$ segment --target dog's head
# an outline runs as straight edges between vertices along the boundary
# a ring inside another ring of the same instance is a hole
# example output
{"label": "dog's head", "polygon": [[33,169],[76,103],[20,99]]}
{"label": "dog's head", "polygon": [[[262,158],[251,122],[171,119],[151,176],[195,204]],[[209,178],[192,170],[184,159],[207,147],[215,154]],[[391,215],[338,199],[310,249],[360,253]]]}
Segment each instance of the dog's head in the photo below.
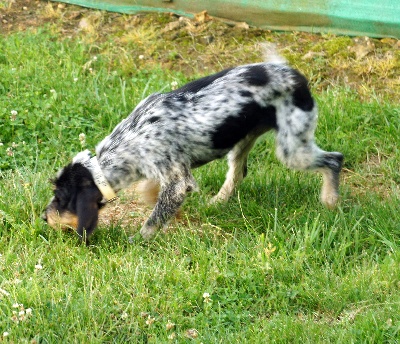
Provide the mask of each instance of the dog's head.
{"label": "dog's head", "polygon": [[95,183],[92,175],[90,171],[84,164],[90,158],[90,154],[86,151],[78,154],[74,159],[72,163],[63,168],[52,182],[54,187],[54,194],[43,215],[43,219],[52,227],[58,229],[63,229],[74,228],[81,237],[88,236],[97,226],[99,210],[105,205],[102,195]]}

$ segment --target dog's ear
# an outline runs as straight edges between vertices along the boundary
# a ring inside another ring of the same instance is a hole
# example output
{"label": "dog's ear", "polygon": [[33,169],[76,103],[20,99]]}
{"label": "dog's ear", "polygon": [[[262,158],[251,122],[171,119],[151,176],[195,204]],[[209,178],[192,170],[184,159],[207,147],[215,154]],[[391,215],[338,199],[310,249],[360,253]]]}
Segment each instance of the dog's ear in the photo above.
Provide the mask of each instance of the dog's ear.
{"label": "dog's ear", "polygon": [[88,244],[88,238],[89,236],[97,226],[98,220],[99,209],[101,206],[102,195],[96,186],[90,187],[83,187],[81,191],[79,191],[76,202],[76,213],[78,218],[78,222],[77,233],[86,244]]}

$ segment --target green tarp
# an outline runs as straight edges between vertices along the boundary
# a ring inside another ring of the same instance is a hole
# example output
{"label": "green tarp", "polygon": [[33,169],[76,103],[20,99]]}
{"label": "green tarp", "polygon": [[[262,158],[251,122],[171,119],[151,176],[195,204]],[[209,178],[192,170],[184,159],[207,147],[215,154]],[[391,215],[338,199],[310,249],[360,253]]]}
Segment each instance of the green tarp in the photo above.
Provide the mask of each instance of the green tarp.
{"label": "green tarp", "polygon": [[400,0],[293,0],[289,1],[281,0],[64,0],[63,2],[92,8],[125,13],[150,12],[158,11],[165,12],[173,12],[180,15],[191,16],[196,13],[206,10],[210,15],[235,21],[246,22],[251,25],[266,29],[329,32],[338,34],[363,35],[378,37],[390,36],[400,38]]}

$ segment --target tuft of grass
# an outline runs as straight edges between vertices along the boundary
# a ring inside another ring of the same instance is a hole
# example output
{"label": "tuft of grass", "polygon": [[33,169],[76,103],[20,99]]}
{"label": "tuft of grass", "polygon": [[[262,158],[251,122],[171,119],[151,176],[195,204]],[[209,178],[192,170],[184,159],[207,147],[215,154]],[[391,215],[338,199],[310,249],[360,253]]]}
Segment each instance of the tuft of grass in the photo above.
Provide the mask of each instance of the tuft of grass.
{"label": "tuft of grass", "polygon": [[0,9],[5,10],[5,11],[10,10],[13,3],[13,0],[1,0],[0,3]]}
{"label": "tuft of grass", "polygon": [[[137,232],[147,213],[126,195],[104,215],[109,219],[117,213],[117,221],[102,222],[89,248],[80,246],[74,233],[54,231],[41,222],[40,215],[52,193],[48,179],[77,152],[85,148],[91,149],[121,121],[143,97],[153,92],[170,90],[173,82],[182,85],[194,76],[163,68],[147,55],[141,60],[142,47],[127,41],[127,46],[116,44],[113,36],[103,42],[88,33],[88,40],[68,39],[49,26],[33,32],[21,32],[0,36],[0,240],[0,339],[12,342],[122,343],[127,342],[261,343],[376,342],[397,343],[400,337],[400,251],[399,222],[400,200],[398,163],[400,156],[397,142],[400,132],[399,103],[384,95],[363,102],[353,88],[332,84],[315,92],[320,111],[316,140],[323,149],[343,151],[346,159],[341,182],[342,197],[338,209],[330,211],[322,207],[318,200],[321,181],[318,175],[289,171],[274,157],[274,137],[271,132],[259,139],[249,158],[249,174],[231,201],[224,205],[210,206],[207,202],[223,183],[227,163],[219,160],[193,171],[202,191],[188,197],[181,218],[172,223],[167,234],[161,234],[151,243],[129,243],[128,237]],[[227,55],[231,46],[225,42],[217,42],[212,46],[196,43],[198,56],[206,57],[225,48]],[[227,66],[236,56],[212,56],[212,61],[192,62],[210,66]],[[318,78],[321,62],[307,67]],[[290,36],[294,43],[303,39],[300,33]],[[231,43],[235,52],[241,49],[240,43]],[[85,133],[86,141],[79,140],[80,133]],[[340,44],[344,46],[349,40],[343,37]],[[125,18],[125,25],[136,25]],[[336,50],[333,37],[330,49]]]}
{"label": "tuft of grass", "polygon": [[41,16],[45,19],[52,19],[52,20],[61,18],[61,13],[59,9],[60,8],[55,9],[53,4],[49,2],[44,7],[41,13]]}

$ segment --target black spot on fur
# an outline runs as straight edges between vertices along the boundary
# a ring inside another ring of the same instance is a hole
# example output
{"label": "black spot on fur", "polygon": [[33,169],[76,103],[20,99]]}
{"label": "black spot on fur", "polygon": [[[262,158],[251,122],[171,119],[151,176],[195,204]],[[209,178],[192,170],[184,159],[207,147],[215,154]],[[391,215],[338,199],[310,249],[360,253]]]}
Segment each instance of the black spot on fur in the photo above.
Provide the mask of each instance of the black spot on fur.
{"label": "black spot on fur", "polygon": [[243,177],[245,178],[247,176],[248,172],[247,159],[246,160],[246,161],[243,167]]}
{"label": "black spot on fur", "polygon": [[187,93],[196,93],[200,91],[202,89],[208,86],[218,79],[223,77],[224,76],[232,70],[232,68],[229,68],[218,73],[195,80],[187,84],[176,90],[170,92],[169,94],[175,94],[177,95]]}
{"label": "black spot on fur", "polygon": [[177,93],[179,94],[174,94],[174,98],[173,96],[174,103],[179,102],[177,103],[182,102],[186,102],[187,100],[187,98],[185,94],[183,93]]}
{"label": "black spot on fur", "polygon": [[287,158],[289,154],[289,151],[287,147],[284,147],[283,152],[285,158]]}
{"label": "black spot on fur", "polygon": [[[121,175],[126,175],[131,173],[131,172],[127,164],[122,164],[124,165],[116,166],[115,168],[115,172]],[[149,152],[151,151],[147,152],[147,153],[151,153]]]}
{"label": "black spot on fur", "polygon": [[160,117],[156,116],[154,116],[148,119],[149,124],[150,122],[151,124],[156,122],[159,121]]}
{"label": "black spot on fur", "polygon": [[253,96],[253,94],[249,91],[245,90],[241,90],[240,89],[239,94],[243,97],[249,98]]}
{"label": "black spot on fur", "polygon": [[297,71],[293,70],[294,78],[296,82],[295,89],[293,93],[293,104],[297,107],[304,111],[311,111],[314,106],[314,101],[311,95],[308,85],[307,79],[301,74]]}
{"label": "black spot on fur", "polygon": [[177,94],[172,97],[168,97],[163,100],[162,105],[167,109],[171,110],[171,112],[178,112],[187,101],[187,99],[185,95],[183,94]]}
{"label": "black spot on fur", "polygon": [[251,85],[258,86],[262,86],[266,85],[269,81],[269,78],[266,72],[265,66],[260,64],[260,65],[249,66],[248,70],[243,74],[245,81]]}
{"label": "black spot on fur", "polygon": [[343,161],[344,158],[342,153],[336,152],[329,152],[331,153],[326,153],[318,163],[317,162],[317,167],[327,167],[336,172],[339,173],[341,169]]}
{"label": "black spot on fur", "polygon": [[224,121],[218,126],[212,134],[211,139],[213,143],[213,147],[216,149],[225,149],[233,147],[233,146],[256,128],[262,128],[266,130],[274,128],[277,129],[276,116],[276,108],[272,106],[262,107],[257,102],[251,102],[243,106],[243,107],[238,114],[227,116]]}

